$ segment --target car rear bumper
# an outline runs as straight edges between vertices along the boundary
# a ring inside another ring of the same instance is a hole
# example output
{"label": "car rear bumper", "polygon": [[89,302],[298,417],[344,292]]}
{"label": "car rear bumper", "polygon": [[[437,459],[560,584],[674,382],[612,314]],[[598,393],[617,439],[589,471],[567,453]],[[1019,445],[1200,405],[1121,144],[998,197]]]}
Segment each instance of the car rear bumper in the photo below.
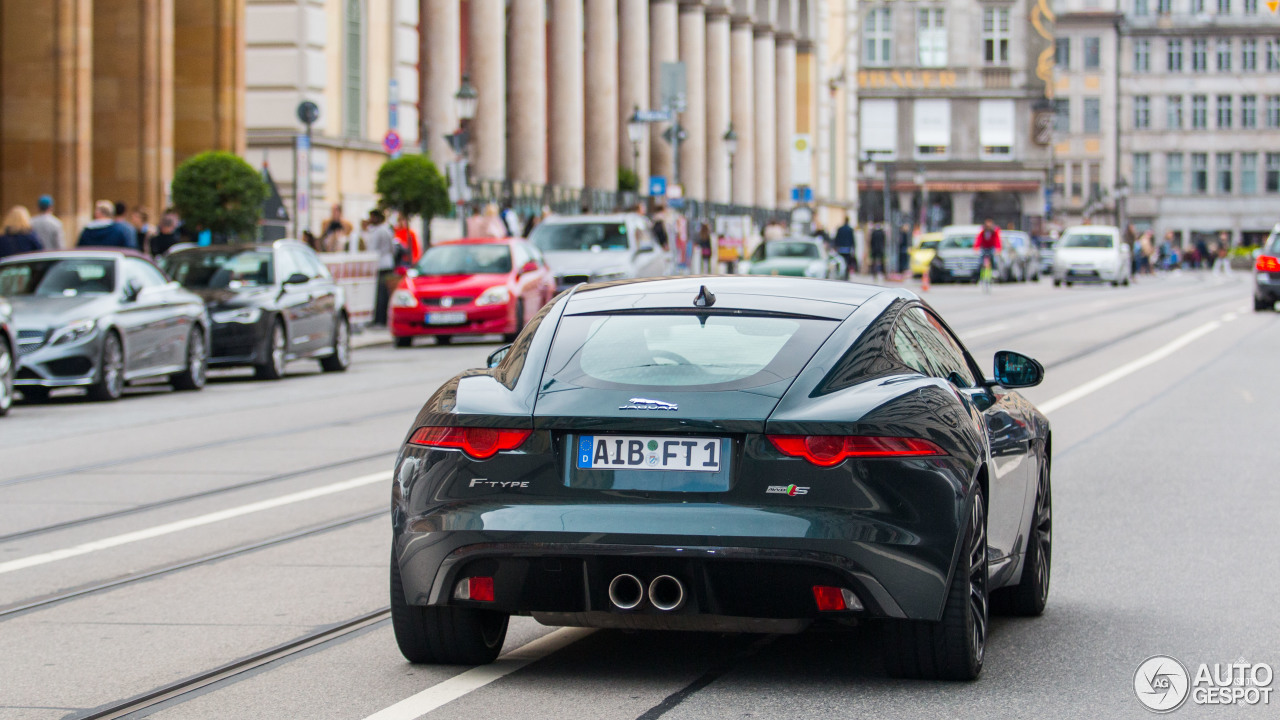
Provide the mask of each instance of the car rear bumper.
{"label": "car rear bumper", "polygon": [[[436,335],[467,335],[501,334],[514,332],[514,306],[505,304],[492,306],[453,308],[446,309],[394,308],[391,313],[391,322],[390,333],[395,337],[429,336]],[[465,322],[457,324],[427,324],[426,319],[428,311],[433,312],[462,312],[466,314]]]}
{"label": "car rear bumper", "polygon": [[1255,285],[1254,293],[1255,297],[1262,300],[1271,299],[1280,299],[1280,273],[1261,273],[1255,271],[1254,275]]}
{"label": "car rear bumper", "polygon": [[1055,270],[1054,278],[1066,282],[1111,282],[1119,280],[1125,276],[1122,268],[1107,269],[1090,266],[1075,266],[1068,268]]}

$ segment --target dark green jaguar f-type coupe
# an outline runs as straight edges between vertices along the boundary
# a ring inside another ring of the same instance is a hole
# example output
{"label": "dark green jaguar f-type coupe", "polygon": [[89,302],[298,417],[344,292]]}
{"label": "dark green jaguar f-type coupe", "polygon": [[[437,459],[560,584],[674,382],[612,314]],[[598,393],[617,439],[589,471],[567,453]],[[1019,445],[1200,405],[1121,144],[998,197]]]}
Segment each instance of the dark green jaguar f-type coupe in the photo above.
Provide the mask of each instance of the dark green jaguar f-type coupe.
{"label": "dark green jaguar f-type coupe", "polygon": [[1039,384],[1044,368],[1027,356],[1001,351],[989,380],[943,321],[910,292],[839,282],[795,278],[693,277],[582,285],[544,307],[510,347],[496,352],[488,369],[464,372],[441,387],[419,412],[396,463],[392,504],[394,540],[390,569],[393,623],[400,650],[412,662],[485,663],[499,655],[510,615],[528,615],[545,624],[610,628],[778,633],[865,623],[882,634],[886,668],[897,677],[974,679],[982,668],[990,607],[1028,616],[1042,613],[1049,589],[1051,526],[1050,423],[1012,388]]}

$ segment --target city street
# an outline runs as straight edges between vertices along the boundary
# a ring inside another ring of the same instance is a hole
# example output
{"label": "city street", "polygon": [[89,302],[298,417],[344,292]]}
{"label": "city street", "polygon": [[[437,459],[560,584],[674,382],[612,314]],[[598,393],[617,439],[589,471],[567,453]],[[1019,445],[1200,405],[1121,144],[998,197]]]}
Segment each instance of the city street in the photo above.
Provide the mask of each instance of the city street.
{"label": "city street", "polygon": [[[1022,392],[1052,421],[1056,532],[1048,609],[1041,618],[993,618],[983,675],[973,683],[899,681],[885,676],[874,637],[862,630],[762,636],[558,629],[514,617],[500,661],[481,668],[409,665],[397,649],[388,615],[389,503],[394,456],[422,403],[440,383],[466,368],[482,367],[497,341],[356,349],[349,373],[322,374],[315,362],[295,362],[282,382],[254,381],[250,371],[215,371],[201,393],[175,393],[166,385],[130,388],[119,403],[91,403],[74,393],[16,407],[0,431],[0,719],[106,717],[132,698],[160,698],[131,718],[540,718],[627,719],[763,718],[1148,717],[1133,693],[1134,671],[1150,655],[1171,655],[1186,663],[1279,662],[1275,520],[1280,514],[1280,486],[1275,481],[1276,358],[1280,356],[1280,315],[1251,311],[1249,273],[1174,272],[1123,286],[1055,288],[1048,282],[996,286],[989,296],[969,285],[936,285],[924,294],[986,369],[997,349],[1019,350],[1043,362],[1045,383]],[[1217,708],[1186,703],[1179,716],[1274,717],[1275,707]]]}

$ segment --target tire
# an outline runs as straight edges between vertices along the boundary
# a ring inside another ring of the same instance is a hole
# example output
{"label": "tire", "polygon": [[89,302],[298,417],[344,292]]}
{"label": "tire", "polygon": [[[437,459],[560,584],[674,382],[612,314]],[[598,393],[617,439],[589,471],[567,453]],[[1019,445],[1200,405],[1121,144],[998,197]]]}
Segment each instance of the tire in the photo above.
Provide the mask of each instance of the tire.
{"label": "tire", "polygon": [[1073,286],[1073,282],[1069,281],[1068,281],[1065,283],[1067,288],[1069,288]]}
{"label": "tire", "polygon": [[408,348],[412,346],[413,338],[410,336],[400,337],[398,336],[393,338],[395,348]]}
{"label": "tire", "polygon": [[1126,287],[1130,285],[1130,279],[1129,277],[1125,277],[1122,282],[1122,285]]}
{"label": "tire", "polygon": [[176,390],[183,391],[201,390],[205,385],[207,380],[208,360],[204,329],[198,325],[193,327],[188,339],[186,358],[186,365],[183,371],[171,376],[171,383]]}
{"label": "tire", "polygon": [[1116,287],[1120,286],[1120,281],[1116,280],[1114,280],[1110,283],[1112,287]]}
{"label": "tire", "polygon": [[1053,286],[1055,287],[1059,287],[1062,285],[1062,281],[1059,279],[1055,278],[1054,280],[1053,278]]}
{"label": "tire", "polygon": [[320,360],[321,369],[325,372],[344,372],[350,367],[351,361],[350,329],[348,320],[345,315],[339,315],[335,323],[334,334],[334,344],[330,355]]}
{"label": "tire", "polygon": [[453,340],[453,335],[436,335],[435,340],[437,345],[451,345]]}
{"label": "tire", "polygon": [[1045,609],[1050,586],[1052,527],[1052,504],[1050,472],[1048,467],[1042,467],[1039,477],[1035,504],[1021,578],[1017,585],[1000,589],[992,593],[992,606],[1004,614],[1022,616],[1040,616]]}
{"label": "tire", "polygon": [[987,547],[985,510],[981,488],[974,486],[961,553],[949,587],[941,621],[897,621],[884,624],[882,636],[886,672],[892,677],[935,680],[975,680],[980,673],[983,663],[989,616]]}
{"label": "tire", "polygon": [[1275,302],[1273,299],[1263,298],[1259,298],[1255,295],[1254,300],[1254,312],[1268,312],[1274,309]]}
{"label": "tire", "polygon": [[517,301],[515,324],[515,328],[513,332],[504,334],[504,342],[509,344],[514,342],[523,328],[525,323],[525,311],[523,299]]}
{"label": "tire", "polygon": [[287,359],[287,336],[283,322],[278,319],[273,323],[271,332],[267,339],[265,349],[266,353],[263,364],[255,365],[255,377],[262,380],[277,380],[284,376]]}
{"label": "tire", "polygon": [[446,606],[410,606],[405,599],[398,563],[393,551],[390,564],[390,600],[393,628],[397,644],[403,656],[413,664],[430,664],[482,665],[493,662],[500,653],[507,631],[509,616],[501,612]]}
{"label": "tire", "polygon": [[123,392],[124,384],[124,351],[119,335],[113,331],[109,331],[103,341],[102,354],[99,364],[99,380],[88,388],[88,394],[91,399],[98,401],[114,401],[120,398]]}
{"label": "tire", "polygon": [[12,406],[14,398],[14,383],[15,369],[14,354],[6,338],[0,336],[0,416],[6,415]]}

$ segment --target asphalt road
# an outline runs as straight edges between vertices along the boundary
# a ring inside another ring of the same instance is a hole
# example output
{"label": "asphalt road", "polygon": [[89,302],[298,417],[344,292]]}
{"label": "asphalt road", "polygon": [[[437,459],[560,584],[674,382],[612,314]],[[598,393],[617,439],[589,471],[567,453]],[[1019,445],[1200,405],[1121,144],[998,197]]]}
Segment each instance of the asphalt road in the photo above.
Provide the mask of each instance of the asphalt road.
{"label": "asphalt road", "polygon": [[[935,286],[927,295],[985,365],[996,349],[1015,349],[1038,357],[1048,369],[1046,382],[1024,394],[1047,410],[1054,427],[1055,543],[1051,597],[1043,618],[993,620],[983,676],[970,684],[895,681],[884,676],[874,642],[861,631],[773,636],[556,631],[525,619],[513,619],[504,659],[488,668],[410,666],[398,655],[387,619],[373,614],[387,604],[388,479],[394,453],[422,401],[447,376],[482,363],[495,343],[360,349],[349,374],[321,375],[312,363],[297,363],[281,383],[256,382],[243,373],[221,373],[199,394],[176,394],[163,387],[133,390],[118,404],[93,404],[73,396],[16,408],[0,429],[0,718],[75,718],[363,617],[367,623],[317,638],[315,645],[254,663],[133,715],[163,718],[366,718],[399,704],[400,717],[463,718],[760,718],[1147,717],[1133,692],[1134,671],[1149,655],[1170,654],[1188,665],[1248,661],[1280,666],[1276,517],[1280,514],[1275,437],[1280,315],[1252,313],[1246,275],[1222,281],[1191,273],[1141,280],[1131,288],[999,286],[988,296],[968,286]],[[1177,715],[1275,717],[1276,707],[1197,707],[1188,702]]]}

